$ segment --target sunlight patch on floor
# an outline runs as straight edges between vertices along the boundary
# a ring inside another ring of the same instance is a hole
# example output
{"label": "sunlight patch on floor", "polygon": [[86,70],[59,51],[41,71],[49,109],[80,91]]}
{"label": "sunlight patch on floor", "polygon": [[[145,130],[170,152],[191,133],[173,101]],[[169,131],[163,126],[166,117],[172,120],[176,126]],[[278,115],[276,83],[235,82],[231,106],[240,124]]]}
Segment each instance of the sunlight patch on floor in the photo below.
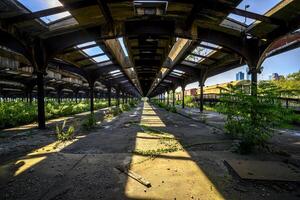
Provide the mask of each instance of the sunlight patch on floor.
{"label": "sunlight patch on floor", "polygon": [[149,104],[148,102],[144,102],[144,105],[142,113],[140,125],[142,125],[150,127],[165,127],[165,125],[161,119],[157,116],[155,112]]}
{"label": "sunlight patch on floor", "polygon": [[[133,154],[129,169],[138,174],[151,183],[152,187],[148,188],[131,178],[127,179],[125,190],[126,197],[134,199],[200,199],[213,200],[224,199],[212,181],[207,176],[203,170],[192,159],[190,155],[182,146],[174,135],[170,133],[163,132],[154,128],[149,128],[137,133],[135,150]],[[144,103],[143,115],[145,113],[152,116],[151,120],[155,117],[157,121],[161,121],[158,116],[148,103]],[[145,117],[141,123],[145,126],[150,127],[145,124],[150,124]]]}
{"label": "sunlight patch on floor", "polygon": [[0,166],[0,179],[3,180],[11,178],[9,177],[17,176],[28,170],[36,165],[45,159],[46,159],[49,154],[55,153],[60,151],[64,148],[72,144],[80,139],[84,137],[85,136],[81,136],[76,139],[75,139],[71,141],[64,142],[56,141],[52,143],[37,149],[31,152],[24,156],[9,162],[5,164]]}

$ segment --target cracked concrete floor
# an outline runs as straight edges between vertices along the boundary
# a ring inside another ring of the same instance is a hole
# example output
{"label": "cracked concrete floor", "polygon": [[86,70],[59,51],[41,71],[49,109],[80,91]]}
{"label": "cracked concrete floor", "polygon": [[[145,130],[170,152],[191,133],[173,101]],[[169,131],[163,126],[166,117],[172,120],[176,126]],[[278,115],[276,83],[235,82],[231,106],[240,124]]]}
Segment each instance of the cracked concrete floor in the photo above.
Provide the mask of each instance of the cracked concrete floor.
{"label": "cracked concrete floor", "polygon": [[[167,112],[156,108],[145,102],[132,111],[124,113],[108,125],[81,136],[75,140],[59,146],[54,142],[33,151],[24,156],[1,165],[0,170],[0,199],[138,199],[282,199],[299,199],[299,185],[292,183],[272,183],[245,181],[240,179],[228,169],[224,163],[224,159],[251,159],[251,156],[243,156],[234,154],[229,151],[232,141],[220,133],[216,133],[213,128],[201,123],[190,120],[177,114]],[[116,169],[119,166],[132,171],[151,183],[151,187],[147,188],[139,182]],[[255,156],[255,159],[270,159],[268,155]]]}

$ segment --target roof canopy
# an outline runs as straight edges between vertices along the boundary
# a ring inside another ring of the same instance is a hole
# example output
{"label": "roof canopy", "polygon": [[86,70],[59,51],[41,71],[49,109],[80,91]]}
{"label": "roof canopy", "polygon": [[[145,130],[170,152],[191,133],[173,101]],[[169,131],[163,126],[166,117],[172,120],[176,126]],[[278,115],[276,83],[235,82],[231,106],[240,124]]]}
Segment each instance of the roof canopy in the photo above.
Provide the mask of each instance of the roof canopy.
{"label": "roof canopy", "polygon": [[[105,86],[116,87],[129,94],[137,96],[153,96],[175,87],[197,81],[201,83],[209,77],[248,63],[250,69],[258,69],[265,58],[299,46],[300,10],[300,1],[292,0],[273,0],[268,3],[257,2],[249,5],[247,0],[203,0],[199,1],[189,0],[154,1],[88,0],[1,0],[0,5],[0,45],[3,51],[0,55],[14,54],[14,59],[32,66],[34,71],[43,72],[52,67],[58,67],[66,73],[75,74],[90,85],[98,82]],[[12,79],[19,80],[21,76],[15,75]]]}

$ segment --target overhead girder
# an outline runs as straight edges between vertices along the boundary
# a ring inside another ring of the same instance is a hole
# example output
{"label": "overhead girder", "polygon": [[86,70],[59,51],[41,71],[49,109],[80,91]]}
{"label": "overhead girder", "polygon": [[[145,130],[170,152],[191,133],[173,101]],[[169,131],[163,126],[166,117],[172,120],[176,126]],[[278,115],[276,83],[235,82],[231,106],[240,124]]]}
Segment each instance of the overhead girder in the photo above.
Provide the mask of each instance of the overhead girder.
{"label": "overhead girder", "polygon": [[[183,27],[181,27],[170,18],[166,17],[164,21],[163,18],[156,18],[159,20],[130,20],[123,25],[124,29],[120,29],[116,32],[111,33],[103,32],[103,26],[96,26],[74,31],[70,30],[62,34],[51,37],[44,40],[34,40],[34,43],[37,43],[37,47],[30,49],[28,57],[32,57],[32,53],[35,55],[41,52],[41,56],[37,56],[42,60],[34,59],[37,60],[36,67],[45,66],[45,61],[61,51],[76,45],[76,44],[103,38],[120,36],[121,35],[131,37],[142,34],[161,35],[170,35],[175,36],[179,35],[189,37],[189,33],[185,33]],[[205,41],[227,47],[243,57],[246,62],[253,67],[259,66],[259,62],[264,51],[273,42],[272,39],[276,38],[295,28],[299,27],[299,17],[288,23],[283,23],[282,21],[272,17],[268,17],[237,9],[232,5],[217,1],[205,0],[204,3],[197,3],[204,6],[199,6],[195,5],[191,12],[191,17],[188,16],[191,22],[198,19],[197,13],[202,9],[217,11],[222,11],[231,12],[243,16],[259,20],[262,22],[271,23],[278,26],[277,30],[268,36],[271,41],[264,42],[258,38],[247,39],[246,35],[241,37],[235,36],[224,32],[211,29],[198,28],[197,30],[198,34],[197,39],[201,41]],[[111,23],[113,22],[109,8],[105,1],[99,0],[95,1],[89,1],[90,4],[94,4],[99,6],[101,13],[104,17],[106,22]],[[31,19],[39,17],[50,13],[51,11],[54,15],[55,10],[61,12],[61,8],[54,8],[54,9],[37,13],[31,13]],[[181,0],[177,1],[172,1],[190,4],[195,4],[195,1],[185,1]],[[75,9],[76,5],[72,8],[65,4],[65,9]],[[118,1],[114,0],[108,2],[111,4],[124,1]],[[62,42],[60,47],[56,46],[55,43],[59,43]],[[78,8],[85,6],[82,0],[79,2],[83,3]],[[159,25],[154,23],[159,21]],[[64,42],[63,38],[68,38]],[[86,0],[86,5],[88,4]],[[81,40],[76,39],[81,38]],[[44,51],[46,52],[44,56]]]}
{"label": "overhead girder", "polygon": [[31,55],[29,54],[29,50],[26,46],[26,45],[22,43],[19,39],[15,37],[11,34],[7,32],[0,29],[0,45],[8,48],[22,55],[30,61],[32,61]]}
{"label": "overhead girder", "polygon": [[80,44],[84,43],[101,39],[101,29],[100,25],[95,27],[89,28],[82,30],[75,31],[45,39],[45,46],[47,46],[48,53],[53,56],[54,56],[59,53],[68,48],[70,48]]}

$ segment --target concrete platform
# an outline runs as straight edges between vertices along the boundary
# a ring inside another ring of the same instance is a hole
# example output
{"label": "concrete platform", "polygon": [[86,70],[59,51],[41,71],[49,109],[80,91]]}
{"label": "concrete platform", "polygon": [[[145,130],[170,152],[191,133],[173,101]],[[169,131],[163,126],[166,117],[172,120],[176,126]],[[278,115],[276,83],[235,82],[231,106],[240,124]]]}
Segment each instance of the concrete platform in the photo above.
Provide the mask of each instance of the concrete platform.
{"label": "concrete platform", "polygon": [[293,181],[300,182],[300,170],[292,165],[286,164],[282,162],[268,161],[246,160],[226,160],[227,164],[243,179],[261,180],[270,181]]}

